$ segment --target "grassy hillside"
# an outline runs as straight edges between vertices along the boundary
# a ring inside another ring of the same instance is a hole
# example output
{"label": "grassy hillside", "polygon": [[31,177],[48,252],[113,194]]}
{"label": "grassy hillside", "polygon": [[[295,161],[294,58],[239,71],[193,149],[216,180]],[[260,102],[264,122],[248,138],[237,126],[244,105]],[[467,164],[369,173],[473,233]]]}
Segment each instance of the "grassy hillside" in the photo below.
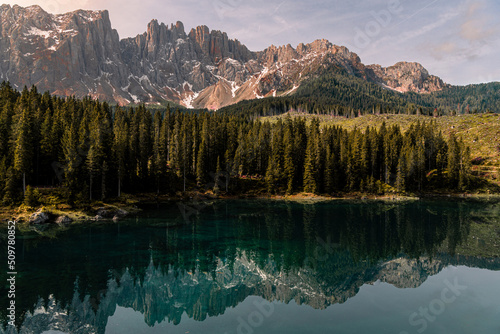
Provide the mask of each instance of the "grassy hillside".
{"label": "grassy hillside", "polygon": [[384,122],[388,126],[395,124],[399,125],[404,129],[408,128],[410,124],[420,121],[434,121],[439,128],[446,137],[453,133],[463,138],[465,143],[471,148],[471,156],[473,160],[473,169],[477,175],[483,176],[496,181],[500,181],[500,114],[493,113],[452,116],[445,116],[433,118],[427,116],[405,115],[366,115],[354,118],[337,117],[328,115],[314,115],[294,112],[290,112],[279,116],[265,117],[262,120],[269,120],[274,121],[280,118],[291,116],[292,117],[318,118],[322,125],[334,125],[341,126],[349,130],[356,128],[363,129],[367,126],[379,128]]}

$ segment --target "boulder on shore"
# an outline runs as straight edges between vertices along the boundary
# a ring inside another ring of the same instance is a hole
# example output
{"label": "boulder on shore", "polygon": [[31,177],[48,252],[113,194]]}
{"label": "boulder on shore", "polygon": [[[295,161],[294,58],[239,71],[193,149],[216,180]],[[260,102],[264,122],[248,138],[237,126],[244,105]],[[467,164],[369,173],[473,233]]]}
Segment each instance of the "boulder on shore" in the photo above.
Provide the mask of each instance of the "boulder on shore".
{"label": "boulder on shore", "polygon": [[61,215],[63,216],[59,216],[55,221],[56,224],[60,226],[65,226],[69,224],[74,221],[72,219],[65,215]]}
{"label": "boulder on shore", "polygon": [[96,210],[96,218],[98,217],[101,219],[108,218],[112,218],[114,215],[114,210],[113,208],[109,208],[101,207]]}
{"label": "boulder on shore", "polygon": [[40,209],[38,210],[30,216],[29,221],[30,224],[43,224],[48,222],[50,218],[48,214],[42,211],[42,209]]}
{"label": "boulder on shore", "polygon": [[114,222],[115,221],[121,219],[125,217],[129,214],[128,211],[121,209],[117,209],[113,217]]}
{"label": "boulder on shore", "polygon": [[129,214],[129,212],[123,209],[118,209],[110,207],[101,207],[96,210],[95,220],[110,219],[117,220],[121,219],[125,217]]}

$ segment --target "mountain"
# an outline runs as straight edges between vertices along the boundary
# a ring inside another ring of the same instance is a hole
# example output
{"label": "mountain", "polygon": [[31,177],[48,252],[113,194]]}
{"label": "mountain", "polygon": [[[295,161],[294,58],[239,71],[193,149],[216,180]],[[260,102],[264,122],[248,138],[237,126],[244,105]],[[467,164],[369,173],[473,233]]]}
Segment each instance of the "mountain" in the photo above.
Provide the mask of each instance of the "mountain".
{"label": "mountain", "polygon": [[[109,321],[119,307],[132,309],[142,314],[147,325],[151,327],[166,322],[178,325],[190,318],[199,321],[224,314],[227,309],[235,308],[249,296],[258,296],[268,302],[272,302],[305,304],[315,309],[323,310],[334,304],[342,304],[357,294],[363,285],[384,282],[401,289],[418,288],[430,277],[438,274],[445,268],[451,265],[467,265],[471,267],[499,269],[498,259],[480,259],[468,257],[450,257],[443,254],[432,260],[425,256],[419,259],[397,258],[371,266],[361,267],[334,285],[311,268],[300,268],[287,271],[280,269],[270,260],[263,267],[248,258],[244,251],[241,256],[236,258],[232,271],[220,259],[216,259],[217,267],[214,275],[196,269],[189,272],[170,267],[166,270],[156,267],[151,260],[142,280],[132,274],[128,268],[121,273],[115,271],[107,283],[106,289],[100,290],[99,296],[81,295],[76,288],[72,299],[66,306],[52,294],[46,299],[39,298],[37,303],[25,313],[19,333],[40,333],[50,329],[57,329],[69,333],[105,333]],[[8,327],[6,333],[18,333],[12,327]],[[79,286],[78,279],[74,285]]]}
{"label": "mountain", "polygon": [[439,78],[431,75],[418,63],[401,62],[386,68],[376,65],[365,66],[357,55],[345,47],[335,45],[326,40],[317,40],[308,44],[299,44],[295,49],[290,45],[277,47],[273,45],[262,51],[253,52],[240,42],[229,38],[226,33],[201,26],[186,32],[181,22],[168,26],[153,19],[148,25],[147,31],[133,38],[119,39],[118,33],[112,28],[107,11],[78,10],[73,12],[55,15],[47,13],[39,6],[26,7],[2,5],[0,9],[0,80],[8,80],[17,88],[34,85],[40,90],[63,96],[75,95],[81,97],[86,95],[123,105],[142,102],[154,104],[171,101],[187,107],[215,109],[244,100],[273,96],[288,96],[295,93],[304,82],[316,79],[318,71],[327,69],[360,79],[397,92],[431,93],[450,87]]}

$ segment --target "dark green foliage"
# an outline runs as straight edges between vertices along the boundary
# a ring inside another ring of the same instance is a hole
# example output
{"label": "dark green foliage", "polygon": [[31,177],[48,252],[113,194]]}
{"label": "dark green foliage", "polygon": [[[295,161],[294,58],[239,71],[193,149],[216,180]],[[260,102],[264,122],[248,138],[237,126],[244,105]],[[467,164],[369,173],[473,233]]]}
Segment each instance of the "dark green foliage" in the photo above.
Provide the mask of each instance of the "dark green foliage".
{"label": "dark green foliage", "polygon": [[423,192],[436,189],[467,190],[470,185],[470,152],[462,141],[453,137],[445,140],[432,122],[413,124],[404,134],[398,126],[360,129],[349,132],[339,127],[321,126],[314,116],[310,122],[300,117],[287,117],[271,123],[241,115],[231,115],[227,113],[151,111],[142,106],[124,109],[119,107],[111,108],[105,103],[90,99],[61,98],[26,89],[20,94],[5,84],[0,87],[0,137],[0,196],[5,204],[19,203],[23,198],[23,181],[30,186],[24,198],[28,205],[37,204],[31,187],[62,187],[70,202],[120,196],[122,192],[131,193],[146,192],[173,193],[194,188],[217,191],[242,192],[250,184],[276,194],[290,194],[301,191],[323,194],[360,191],[378,193],[386,191],[389,185],[401,192]]}
{"label": "dark green foliage", "polygon": [[39,205],[40,203],[40,194],[38,190],[38,189],[27,186],[25,195],[24,200],[24,204],[27,206],[31,207],[35,207]]}

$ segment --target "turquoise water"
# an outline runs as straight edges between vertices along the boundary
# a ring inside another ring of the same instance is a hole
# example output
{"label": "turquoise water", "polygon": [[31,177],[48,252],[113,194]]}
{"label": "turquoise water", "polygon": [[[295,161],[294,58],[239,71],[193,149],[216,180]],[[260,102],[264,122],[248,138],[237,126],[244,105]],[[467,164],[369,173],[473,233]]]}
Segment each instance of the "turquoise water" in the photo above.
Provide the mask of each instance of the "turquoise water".
{"label": "turquoise water", "polygon": [[17,234],[17,331],[6,325],[6,290],[2,292],[1,320],[7,332],[44,333],[500,333],[500,260],[496,258],[480,258],[461,253],[460,244],[483,245],[470,233],[476,223],[487,227],[495,217],[495,204],[454,201],[423,201],[401,204],[374,202],[326,202],[311,204],[258,200],[221,200],[145,207],[143,213],[117,223],[92,223]]}

